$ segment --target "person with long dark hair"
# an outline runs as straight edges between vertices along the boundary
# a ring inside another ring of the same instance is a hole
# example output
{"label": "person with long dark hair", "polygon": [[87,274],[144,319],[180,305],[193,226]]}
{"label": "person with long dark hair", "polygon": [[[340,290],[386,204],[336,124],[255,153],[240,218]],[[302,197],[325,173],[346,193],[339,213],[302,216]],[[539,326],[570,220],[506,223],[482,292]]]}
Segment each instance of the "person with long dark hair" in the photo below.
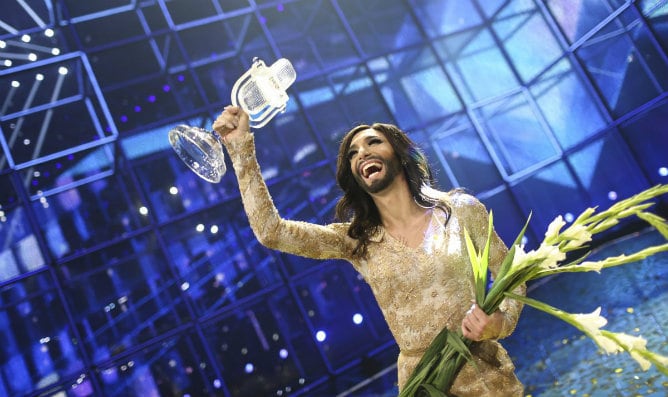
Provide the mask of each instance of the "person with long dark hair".
{"label": "person with long dark hair", "polygon": [[[236,107],[226,107],[213,124],[213,129],[220,134],[232,161],[249,223],[258,241],[269,248],[314,259],[342,259],[350,262],[370,286],[400,350],[398,361],[398,386],[400,390],[435,336],[444,328],[461,333],[474,342],[471,346],[473,360],[462,367],[450,389],[443,392],[457,396],[522,396],[523,386],[515,375],[513,362],[497,340],[513,332],[521,310],[521,303],[505,300],[497,311],[488,316],[475,302],[473,278],[464,239],[464,229],[468,231],[478,249],[485,245],[488,233],[488,216],[485,205],[459,188],[445,193],[434,188],[434,179],[425,155],[407,134],[394,125],[380,123],[356,126],[343,137],[337,159],[337,183],[344,193],[336,205],[336,216],[340,222],[322,225],[284,219],[278,214],[263,180],[255,154],[254,138],[249,128],[248,115]],[[496,233],[492,232],[490,255],[490,269],[494,275],[508,250]],[[522,286],[517,293],[525,293]]]}

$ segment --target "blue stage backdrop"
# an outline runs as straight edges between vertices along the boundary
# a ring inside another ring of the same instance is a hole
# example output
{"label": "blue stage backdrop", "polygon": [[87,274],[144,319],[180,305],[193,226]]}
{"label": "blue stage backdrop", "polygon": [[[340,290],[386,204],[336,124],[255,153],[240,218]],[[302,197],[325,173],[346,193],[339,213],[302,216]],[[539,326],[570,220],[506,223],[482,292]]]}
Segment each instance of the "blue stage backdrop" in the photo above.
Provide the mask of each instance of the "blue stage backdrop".
{"label": "blue stage backdrop", "polygon": [[[494,211],[497,231],[509,244],[532,211],[526,244],[533,248],[555,216],[570,220],[588,206],[606,207],[649,186],[668,181],[668,1],[652,0],[3,0],[0,18],[0,396],[359,396],[396,394],[396,346],[365,282],[344,262],[307,260],[262,248],[252,234],[242,209],[235,177],[230,173],[218,184],[209,184],[189,171],[167,144],[167,130],[182,123],[208,128],[229,99],[232,85],[257,56],[270,64],[283,56],[292,62],[298,74],[286,112],[255,133],[259,161],[277,207],[284,218],[330,223],[339,191],[334,181],[336,151],[342,134],[358,123],[387,122],[397,124],[425,149],[442,190],[464,186]],[[512,352],[528,391],[548,396],[551,386],[570,382],[576,364],[550,352],[550,343],[579,344],[569,332],[554,340],[553,329],[529,313],[512,340],[541,340],[542,352],[524,346]],[[648,298],[639,292],[615,301],[615,310],[637,309],[635,322],[644,322],[653,312],[639,309]],[[637,289],[660,287],[665,297],[666,271],[648,274]],[[553,279],[533,292],[559,300],[566,288]],[[655,330],[658,350],[667,355],[665,314]],[[629,221],[603,236],[607,241],[641,229]],[[584,294],[599,285],[595,278],[567,294]],[[576,395],[587,387],[564,386],[554,391]],[[601,289],[596,300],[604,304],[616,290]],[[625,382],[605,396],[626,395]],[[655,208],[665,213],[665,198]]]}

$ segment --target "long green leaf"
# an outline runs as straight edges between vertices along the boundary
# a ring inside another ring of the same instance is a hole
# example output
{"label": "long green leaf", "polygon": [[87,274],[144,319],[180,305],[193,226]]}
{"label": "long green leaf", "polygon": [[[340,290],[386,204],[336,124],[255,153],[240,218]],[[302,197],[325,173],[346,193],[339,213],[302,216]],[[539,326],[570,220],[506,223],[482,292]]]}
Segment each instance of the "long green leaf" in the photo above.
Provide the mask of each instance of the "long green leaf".
{"label": "long green leaf", "polygon": [[420,385],[416,393],[416,397],[447,397],[447,395],[443,392],[437,389],[437,388],[430,384],[424,384]]}
{"label": "long green leaf", "polygon": [[532,280],[561,273],[569,273],[582,272],[599,271],[608,268],[635,262],[656,254],[662,252],[668,251],[668,243],[649,247],[628,255],[624,254],[612,257],[609,257],[593,263],[601,264],[599,268],[593,264],[584,267],[585,264],[573,264],[559,267],[552,269],[541,270],[532,277]]}
{"label": "long green leaf", "polygon": [[655,214],[643,212],[637,214],[637,216],[647,222],[653,227],[668,241],[668,224],[665,219]]}
{"label": "long green leaf", "polygon": [[663,185],[657,185],[616,203],[608,209],[588,218],[586,223],[597,222],[615,215],[634,206],[663,194],[668,193],[668,184]]}
{"label": "long green leaf", "polygon": [[475,293],[476,302],[481,302],[481,297],[484,301],[486,273],[482,274],[483,260],[477,252],[473,242],[467,230],[464,228],[464,234],[467,251],[473,272]]}
{"label": "long green leaf", "polygon": [[478,281],[479,284],[476,289],[478,293],[476,301],[479,303],[484,302],[487,283],[487,274],[489,266],[491,241],[493,229],[493,212],[490,210],[488,218],[488,231],[485,245],[481,256],[479,273],[480,277]]}
{"label": "long green leaf", "polygon": [[[463,363],[471,358],[471,354],[468,348],[468,341],[459,333],[451,332],[445,327],[434,339],[421,359],[406,383],[399,396],[402,397],[412,397],[417,395],[419,389],[426,384],[431,384],[438,389],[444,390],[449,388]],[[438,381],[438,384],[433,382]]]}
{"label": "long green leaf", "polygon": [[524,225],[520,232],[517,236],[515,240],[512,244],[502,263],[499,271],[495,279],[501,279],[505,277],[508,272],[511,268],[515,253],[516,247],[520,245],[525,233],[532,215],[531,211]]}
{"label": "long green leaf", "polygon": [[[585,256],[566,265],[553,269],[542,269],[539,263],[523,263],[517,266],[513,266],[517,248],[521,242],[530,220],[531,214],[503,261],[488,294],[484,296],[493,224],[492,213],[490,212],[487,242],[482,252],[478,253],[468,232],[464,230],[467,250],[475,278],[474,283],[478,303],[485,302],[480,306],[489,314],[496,310],[505,298],[515,299],[519,301],[558,316],[560,311],[543,303],[512,292],[520,285],[530,280],[562,272],[574,272],[595,270],[596,266],[589,266],[590,262],[579,263],[584,260]],[[456,333],[443,329],[432,342],[403,388],[400,397],[414,397],[418,391],[427,397],[444,397],[462,365],[468,360],[473,363],[468,347],[471,342]],[[662,217],[643,211],[654,204],[645,202],[652,198],[668,192],[668,185],[658,185],[617,203],[605,211],[594,215],[596,208],[587,208],[572,224],[584,225],[592,235],[615,225],[620,217],[636,215],[649,223],[668,240],[668,224]],[[645,256],[668,250],[668,244],[645,249],[629,256],[621,255],[600,261],[600,268],[616,266],[638,260]],[[653,360],[658,360],[656,355]]]}
{"label": "long green leaf", "polygon": [[[491,314],[498,309],[505,297],[504,293],[508,291],[513,291],[525,282],[530,277],[524,272],[514,272],[501,279],[497,279],[490,290],[487,296],[484,304],[482,308],[487,314]],[[530,270],[529,268],[525,268],[526,272]]]}

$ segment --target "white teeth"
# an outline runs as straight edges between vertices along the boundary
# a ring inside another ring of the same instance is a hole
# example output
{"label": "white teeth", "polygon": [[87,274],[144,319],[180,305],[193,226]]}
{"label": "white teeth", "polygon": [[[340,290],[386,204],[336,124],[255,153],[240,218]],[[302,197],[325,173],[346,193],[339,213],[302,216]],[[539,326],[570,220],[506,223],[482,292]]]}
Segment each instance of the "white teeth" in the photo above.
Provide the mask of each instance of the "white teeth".
{"label": "white teeth", "polygon": [[375,167],[380,168],[379,164],[376,162],[371,162],[364,165],[361,170],[363,172],[361,172],[363,176],[368,177],[369,175],[369,173],[368,172],[370,168]]}

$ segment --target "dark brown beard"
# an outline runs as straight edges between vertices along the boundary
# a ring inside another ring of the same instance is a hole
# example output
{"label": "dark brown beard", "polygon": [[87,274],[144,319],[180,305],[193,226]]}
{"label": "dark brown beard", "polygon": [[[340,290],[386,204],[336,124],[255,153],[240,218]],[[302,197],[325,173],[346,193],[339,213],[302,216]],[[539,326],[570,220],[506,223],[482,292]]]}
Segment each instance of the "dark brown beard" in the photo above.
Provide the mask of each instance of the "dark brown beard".
{"label": "dark brown beard", "polygon": [[386,171],[385,175],[382,179],[376,180],[369,185],[364,181],[363,177],[356,173],[353,174],[354,178],[362,189],[369,194],[377,193],[387,188],[402,171],[402,169],[399,160],[395,157],[389,160],[379,159],[383,162],[383,167]]}

